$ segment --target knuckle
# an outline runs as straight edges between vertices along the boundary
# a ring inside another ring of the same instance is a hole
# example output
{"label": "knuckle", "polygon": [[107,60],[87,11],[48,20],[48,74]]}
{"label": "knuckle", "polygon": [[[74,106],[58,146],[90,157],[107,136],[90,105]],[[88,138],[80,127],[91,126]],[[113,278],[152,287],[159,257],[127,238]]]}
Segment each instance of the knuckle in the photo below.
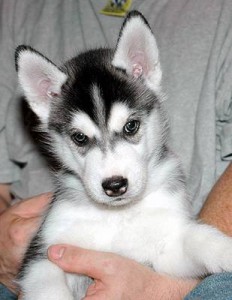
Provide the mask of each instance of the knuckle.
{"label": "knuckle", "polygon": [[78,263],[79,259],[79,257],[76,253],[75,250],[71,249],[72,250],[66,251],[64,253],[64,257],[67,263],[71,265],[73,265],[77,263]]}
{"label": "knuckle", "polygon": [[117,259],[110,257],[112,258],[108,258],[104,259],[103,263],[102,264],[102,268],[105,274],[110,275],[114,275],[117,271],[119,267],[117,260]]}

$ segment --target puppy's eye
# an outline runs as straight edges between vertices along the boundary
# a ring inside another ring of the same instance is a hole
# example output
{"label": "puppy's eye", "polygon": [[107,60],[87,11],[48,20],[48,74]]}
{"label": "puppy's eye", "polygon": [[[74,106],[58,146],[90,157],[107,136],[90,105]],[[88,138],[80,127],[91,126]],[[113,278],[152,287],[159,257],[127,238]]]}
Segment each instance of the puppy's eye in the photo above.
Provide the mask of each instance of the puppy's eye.
{"label": "puppy's eye", "polygon": [[127,122],[124,127],[123,129],[124,133],[125,134],[129,135],[133,135],[138,131],[140,124],[140,122],[136,120],[132,120],[128,122]]}
{"label": "puppy's eye", "polygon": [[88,143],[89,139],[86,135],[81,132],[75,132],[77,133],[73,133],[71,136],[72,141],[76,144],[81,147],[81,146],[85,146]]}

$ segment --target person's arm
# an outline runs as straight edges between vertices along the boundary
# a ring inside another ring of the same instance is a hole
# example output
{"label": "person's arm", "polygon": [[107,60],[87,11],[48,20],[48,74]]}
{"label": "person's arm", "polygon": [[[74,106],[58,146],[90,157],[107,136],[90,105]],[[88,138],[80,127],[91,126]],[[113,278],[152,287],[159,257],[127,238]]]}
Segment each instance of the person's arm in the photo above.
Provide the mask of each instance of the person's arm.
{"label": "person's arm", "polygon": [[0,214],[6,209],[10,206],[11,198],[9,186],[8,184],[0,184]]}
{"label": "person's arm", "polygon": [[[7,288],[16,293],[17,293],[17,287],[15,286],[13,281],[18,272],[25,251],[31,238],[36,231],[41,221],[41,216],[51,199],[51,195],[47,193],[25,200],[21,201],[6,209],[0,215],[0,283],[4,284]],[[7,196],[7,190],[2,189],[6,192],[1,194]]]}
{"label": "person's arm", "polygon": [[199,219],[203,220],[206,223],[215,226],[228,235],[232,236],[232,162],[223,174],[219,179],[211,191],[199,215]]}

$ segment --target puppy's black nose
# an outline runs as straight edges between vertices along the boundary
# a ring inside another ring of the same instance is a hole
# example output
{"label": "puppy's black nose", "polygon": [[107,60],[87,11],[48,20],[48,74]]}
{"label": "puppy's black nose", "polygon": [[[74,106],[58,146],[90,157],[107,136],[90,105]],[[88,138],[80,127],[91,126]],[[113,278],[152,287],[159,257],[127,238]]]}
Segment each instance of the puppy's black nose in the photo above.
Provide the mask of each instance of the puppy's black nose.
{"label": "puppy's black nose", "polygon": [[106,178],[102,183],[102,186],[106,194],[110,197],[115,197],[119,196],[123,194],[127,191],[128,184],[128,180],[127,179],[122,177],[123,176],[114,176],[110,178]]}

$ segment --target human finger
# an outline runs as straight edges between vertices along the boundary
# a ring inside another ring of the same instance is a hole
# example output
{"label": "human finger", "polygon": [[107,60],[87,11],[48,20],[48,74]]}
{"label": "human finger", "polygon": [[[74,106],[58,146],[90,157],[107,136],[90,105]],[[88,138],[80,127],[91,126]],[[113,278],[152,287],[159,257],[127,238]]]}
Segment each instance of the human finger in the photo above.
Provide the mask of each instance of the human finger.
{"label": "human finger", "polygon": [[55,263],[65,271],[67,272],[81,274],[86,275],[95,279],[103,280],[107,276],[113,275],[115,273],[117,266],[116,260],[117,260],[116,256],[110,253],[94,251],[68,245],[55,245],[48,248],[48,255],[49,259]]}
{"label": "human finger", "polygon": [[[41,218],[39,217],[33,217],[29,218],[19,218],[14,220],[11,225],[9,229],[9,236],[12,241],[13,241],[14,245],[22,246],[27,247],[28,243],[37,230],[41,222]],[[21,253],[21,246],[19,249]]]}
{"label": "human finger", "polygon": [[40,214],[46,210],[48,206],[51,201],[52,197],[52,193],[44,193],[31,198],[26,199],[19,202],[11,208],[15,209],[14,210],[14,213],[19,215],[24,218],[26,218],[36,216],[39,214]]}

